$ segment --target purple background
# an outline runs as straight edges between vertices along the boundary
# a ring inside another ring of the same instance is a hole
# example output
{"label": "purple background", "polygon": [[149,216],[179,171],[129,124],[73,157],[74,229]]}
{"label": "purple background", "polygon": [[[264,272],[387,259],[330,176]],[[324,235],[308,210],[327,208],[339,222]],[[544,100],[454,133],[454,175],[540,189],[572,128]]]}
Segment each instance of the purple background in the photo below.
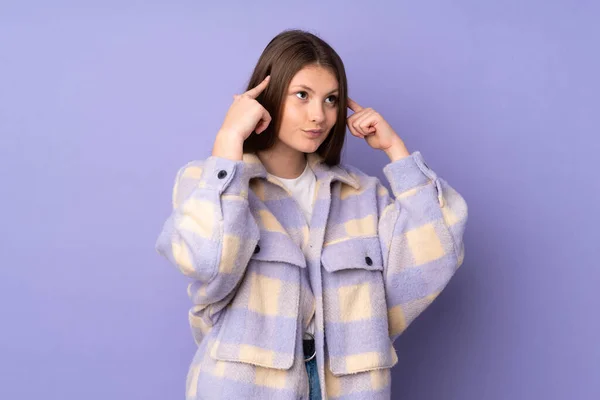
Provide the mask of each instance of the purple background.
{"label": "purple background", "polygon": [[[394,399],[600,399],[600,352],[598,232],[600,103],[599,6],[597,1],[448,1],[434,0],[393,4],[339,1],[317,2],[239,2],[226,11],[227,2],[86,2],[2,2],[0,6],[0,176],[2,184],[0,295],[0,399],[183,399],[185,375],[195,348],[187,323],[186,279],[156,254],[153,244],[169,211],[173,176],[184,162],[207,155],[234,93],[241,92],[262,49],[281,29],[299,27],[318,33],[338,51],[346,65],[352,98],[377,110],[393,125],[411,151],[421,150],[429,165],[465,196],[470,208],[465,264],[441,296],[396,343],[400,361],[393,373]],[[387,158],[349,134],[344,159],[381,178]]]}

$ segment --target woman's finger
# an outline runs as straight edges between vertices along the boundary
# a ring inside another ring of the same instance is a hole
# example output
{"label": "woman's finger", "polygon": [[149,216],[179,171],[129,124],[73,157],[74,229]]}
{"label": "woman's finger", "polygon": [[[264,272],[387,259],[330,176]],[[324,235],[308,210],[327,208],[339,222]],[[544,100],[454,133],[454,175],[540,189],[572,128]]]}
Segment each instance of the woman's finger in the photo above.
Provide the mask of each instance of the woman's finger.
{"label": "woman's finger", "polygon": [[357,113],[364,109],[357,103],[349,97],[347,97],[347,102],[348,108],[350,108],[353,112]]}
{"label": "woman's finger", "polygon": [[363,135],[357,131],[350,125],[348,125],[349,130],[353,136],[360,138],[364,138],[364,135]]}
{"label": "woman's finger", "polygon": [[347,122],[350,124],[354,123],[357,120],[363,116],[366,111],[365,109],[360,110],[362,111],[356,112],[347,118]]}
{"label": "woman's finger", "polygon": [[366,109],[361,113],[360,117],[355,120],[352,124],[356,130],[362,134],[363,136],[367,136],[371,134],[370,126],[373,121],[374,123],[374,110]]}
{"label": "woman's finger", "polygon": [[255,87],[245,92],[244,95],[246,95],[254,99],[256,99],[260,94],[267,86],[270,80],[270,75],[269,75],[259,84]]}
{"label": "woman's finger", "polygon": [[268,126],[272,119],[270,115],[267,110],[264,110],[264,112],[262,115],[261,119],[257,125],[255,129],[256,134],[259,134],[263,132]]}
{"label": "woman's finger", "polygon": [[360,138],[364,138],[364,135],[356,130],[354,126],[352,121],[348,120],[347,123],[348,128],[352,135],[357,137]]}

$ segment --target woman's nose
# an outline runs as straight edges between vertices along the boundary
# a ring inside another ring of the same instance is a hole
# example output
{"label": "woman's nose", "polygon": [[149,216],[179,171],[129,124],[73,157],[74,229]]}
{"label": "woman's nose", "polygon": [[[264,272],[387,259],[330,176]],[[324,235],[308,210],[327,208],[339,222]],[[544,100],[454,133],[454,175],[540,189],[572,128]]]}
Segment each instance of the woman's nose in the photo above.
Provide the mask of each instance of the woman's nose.
{"label": "woman's nose", "polygon": [[323,122],[325,118],[325,114],[323,109],[321,105],[316,104],[311,107],[309,112],[311,121],[316,122],[314,123],[319,123]]}

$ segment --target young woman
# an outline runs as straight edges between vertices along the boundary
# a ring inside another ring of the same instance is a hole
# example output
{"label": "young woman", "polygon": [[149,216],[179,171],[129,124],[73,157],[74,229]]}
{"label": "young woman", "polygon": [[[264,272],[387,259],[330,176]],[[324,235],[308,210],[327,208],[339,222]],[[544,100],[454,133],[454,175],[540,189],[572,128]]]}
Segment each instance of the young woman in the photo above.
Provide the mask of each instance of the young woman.
{"label": "young woman", "polygon": [[[282,32],[267,45],[254,70],[247,91],[236,96],[215,139],[211,157],[187,163],[178,171],[173,191],[173,209],[157,241],[157,251],[193,280],[187,291],[193,304],[188,317],[198,347],[187,376],[187,399],[390,399],[390,369],[399,361],[392,343],[443,289],[464,259],[463,237],[468,211],[464,199],[426,164],[419,151],[409,153],[403,141],[380,114],[348,98],[346,77],[342,60],[326,42],[307,32],[293,30]],[[391,161],[382,169],[393,191],[391,196],[380,181],[340,161],[346,128],[373,149],[383,151]],[[354,113],[347,119],[347,107]]]}

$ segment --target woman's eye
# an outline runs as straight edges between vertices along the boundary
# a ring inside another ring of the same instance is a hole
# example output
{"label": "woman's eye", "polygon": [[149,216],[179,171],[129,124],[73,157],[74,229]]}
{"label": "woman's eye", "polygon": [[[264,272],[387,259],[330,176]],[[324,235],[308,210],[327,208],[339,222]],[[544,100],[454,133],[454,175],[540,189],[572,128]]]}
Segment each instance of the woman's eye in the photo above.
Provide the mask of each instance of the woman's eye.
{"label": "woman's eye", "polygon": [[331,104],[335,104],[337,100],[337,97],[335,96],[330,96],[326,99],[330,99],[329,103]]}
{"label": "woman's eye", "polygon": [[296,93],[297,97],[304,100],[305,99],[307,98],[307,93],[303,91]]}

